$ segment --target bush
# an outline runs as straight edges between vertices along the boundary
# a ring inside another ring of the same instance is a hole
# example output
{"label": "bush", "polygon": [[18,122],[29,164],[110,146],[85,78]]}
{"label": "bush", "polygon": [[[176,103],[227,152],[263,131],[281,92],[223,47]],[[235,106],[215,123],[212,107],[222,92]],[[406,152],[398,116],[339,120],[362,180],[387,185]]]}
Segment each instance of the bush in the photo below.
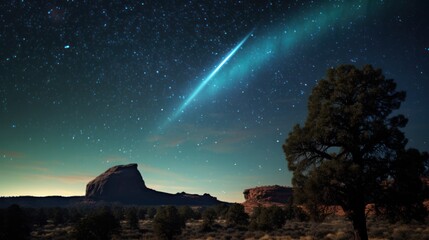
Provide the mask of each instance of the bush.
{"label": "bush", "polygon": [[284,209],[286,219],[289,220],[294,220],[292,219],[302,222],[308,222],[310,219],[310,217],[308,213],[300,207],[299,206],[291,205],[293,206],[289,206],[285,211]]}
{"label": "bush", "polygon": [[25,215],[21,208],[17,204],[13,204],[4,211],[2,215],[4,216],[0,220],[2,223],[0,229],[1,230],[0,235],[0,239],[17,239],[15,240],[24,239],[29,239],[30,235],[30,229],[26,221]]}
{"label": "bush", "polygon": [[286,220],[285,213],[280,207],[276,206],[274,206],[267,208],[259,207],[255,208],[253,213],[251,217],[251,220],[250,225],[252,229],[256,229],[265,231],[269,231],[271,230],[280,228],[285,224]]}
{"label": "bush", "polygon": [[138,229],[139,227],[139,219],[137,213],[137,209],[133,207],[129,207],[131,208],[126,209],[125,219],[127,220],[128,226],[132,229]]}
{"label": "bush", "polygon": [[207,208],[202,214],[203,223],[202,226],[201,230],[204,231],[211,231],[214,223],[217,217],[216,211],[212,208]]}
{"label": "bush", "polygon": [[216,211],[216,215],[220,218],[226,218],[226,215],[228,211],[229,207],[229,205],[224,203],[225,204],[220,204],[215,206],[214,210]]}
{"label": "bush", "polygon": [[[123,206],[117,205],[118,206],[113,206],[111,211],[115,218],[119,221],[124,220],[125,214],[125,212]],[[108,208],[107,206],[106,208]]]}
{"label": "bush", "polygon": [[240,204],[233,204],[231,205],[230,205],[226,214],[226,221],[229,226],[247,226],[248,224],[248,218],[249,216],[245,213],[244,208],[244,206]]}
{"label": "bush", "polygon": [[157,209],[153,207],[151,207],[147,209],[147,215],[149,219],[153,219],[155,216],[157,212]]}
{"label": "bush", "polygon": [[74,237],[79,240],[82,239],[91,239],[106,240],[110,239],[112,235],[120,230],[120,226],[119,222],[111,212],[107,208],[103,208],[100,212],[91,214],[84,218],[80,220],[76,226],[75,225]]}
{"label": "bush", "polygon": [[68,209],[64,208],[56,207],[51,210],[51,219],[55,225],[58,225],[66,223],[68,218],[69,218],[69,214]]}
{"label": "bush", "polygon": [[270,220],[274,228],[278,229],[282,227],[285,223],[286,222],[285,213],[280,207],[276,206],[273,206],[268,209],[269,213],[271,219]]}
{"label": "bush", "polygon": [[139,207],[137,211],[137,216],[139,220],[144,220],[145,218],[146,213],[146,209],[142,208],[143,207]]}
{"label": "bush", "polygon": [[48,219],[47,215],[44,209],[42,208],[38,209],[37,208],[35,215],[34,220],[33,218],[34,223],[40,226],[42,226],[46,224]]}
{"label": "bush", "polygon": [[75,208],[71,208],[70,210],[69,208],[69,222],[74,224],[78,222],[82,219],[83,216],[79,209]]}
{"label": "bush", "polygon": [[185,227],[185,223],[181,217],[177,209],[173,206],[163,207],[159,208],[155,216],[153,224],[155,234],[156,234],[159,239],[172,239],[176,236],[181,234],[183,230],[181,229]]}
{"label": "bush", "polygon": [[194,218],[195,214],[193,210],[188,206],[180,206],[178,210],[180,215],[185,222],[189,220]]}

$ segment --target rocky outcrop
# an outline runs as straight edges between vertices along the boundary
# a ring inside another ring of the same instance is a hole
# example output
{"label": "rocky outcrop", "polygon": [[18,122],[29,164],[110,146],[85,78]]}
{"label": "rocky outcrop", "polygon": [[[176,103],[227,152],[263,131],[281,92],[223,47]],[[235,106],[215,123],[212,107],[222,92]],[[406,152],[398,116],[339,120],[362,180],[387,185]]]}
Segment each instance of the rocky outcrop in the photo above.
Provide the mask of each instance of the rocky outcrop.
{"label": "rocky outcrop", "polygon": [[137,168],[138,164],[130,164],[128,165],[121,165],[112,167],[88,183],[86,189],[86,198],[90,200],[112,202],[117,202],[127,204],[160,205],[198,205],[198,206],[219,204],[221,202],[208,194],[200,195],[183,193],[172,194],[157,191],[146,187],[145,183],[140,173]]}
{"label": "rocky outcrop", "polygon": [[132,199],[140,197],[148,190],[140,173],[137,168],[138,164],[131,164],[127,165],[121,165],[110,168],[106,171],[87,184],[86,189],[86,197],[95,200],[118,201],[125,199]]}
{"label": "rocky outcrop", "polygon": [[281,206],[285,206],[289,201],[292,196],[293,192],[291,187],[288,187],[275,185],[273,186],[265,186],[252,188],[244,190],[243,194],[246,201],[243,204],[247,211],[251,211],[254,207],[261,206],[265,207],[275,205]]}

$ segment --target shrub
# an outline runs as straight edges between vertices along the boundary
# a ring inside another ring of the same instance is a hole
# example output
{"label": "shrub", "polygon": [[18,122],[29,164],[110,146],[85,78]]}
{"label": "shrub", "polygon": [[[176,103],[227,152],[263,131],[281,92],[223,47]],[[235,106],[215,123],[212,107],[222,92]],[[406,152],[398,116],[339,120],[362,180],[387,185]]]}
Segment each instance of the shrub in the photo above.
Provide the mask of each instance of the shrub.
{"label": "shrub", "polygon": [[34,219],[34,223],[40,226],[42,226],[46,224],[48,219],[47,215],[44,209],[42,208],[38,209],[37,208]]}
{"label": "shrub", "polygon": [[228,225],[233,226],[247,226],[248,224],[248,218],[249,216],[245,213],[243,205],[239,204],[233,204],[231,205],[230,205],[226,214],[226,221]]}
{"label": "shrub", "polygon": [[194,218],[195,214],[193,210],[188,206],[180,206],[178,210],[180,215],[185,222],[189,220]]}
{"label": "shrub", "polygon": [[93,239],[104,240],[110,239],[112,235],[120,230],[120,226],[119,222],[111,212],[107,208],[103,208],[100,212],[91,214],[84,218],[80,220],[76,226],[75,225],[74,237],[79,240]]}
{"label": "shrub", "polygon": [[0,229],[1,230],[0,235],[0,239],[17,239],[15,240],[24,239],[28,239],[30,235],[30,229],[26,221],[24,213],[19,205],[13,204],[6,209],[3,213],[3,218],[1,219],[2,223]]}
{"label": "shrub", "polygon": [[157,212],[156,208],[152,207],[151,207],[147,209],[147,215],[149,219],[153,219],[155,216]]}
{"label": "shrub", "polygon": [[125,212],[124,213],[124,208],[122,206],[118,205],[117,206],[113,206],[111,211],[115,218],[119,221],[124,220]]}
{"label": "shrub", "polygon": [[251,222],[250,224],[251,228],[260,230],[267,231],[280,228],[285,224],[286,220],[284,211],[279,207],[277,206],[273,206],[268,208],[257,207],[254,211],[251,218]]}
{"label": "shrub", "polygon": [[69,218],[69,214],[68,209],[64,208],[57,207],[52,210],[52,214],[51,218],[54,224],[57,225],[63,224],[66,223],[68,218]]}
{"label": "shrub", "polygon": [[214,223],[216,219],[217,216],[216,211],[212,208],[207,208],[202,214],[202,216],[203,222],[201,231],[211,231]]}
{"label": "shrub", "polygon": [[75,208],[71,208],[70,210],[69,208],[69,219],[68,219],[70,223],[74,223],[72,224],[79,222],[80,220],[83,216],[79,209]]}
{"label": "shrub", "polygon": [[224,203],[225,204],[220,204],[215,206],[214,210],[216,211],[216,215],[221,218],[225,218],[229,208],[229,205],[228,205]]}
{"label": "shrub", "polygon": [[185,223],[181,217],[177,209],[173,206],[168,206],[159,208],[153,222],[154,231],[158,238],[163,239],[172,239],[176,236],[181,234],[183,230],[181,229],[185,227]]}
{"label": "shrub", "polygon": [[135,207],[131,207],[127,209],[126,210],[125,219],[127,220],[128,226],[132,229],[138,229],[139,227],[139,221],[137,213],[137,209]]}
{"label": "shrub", "polygon": [[139,220],[144,220],[145,218],[146,213],[146,209],[142,208],[143,207],[139,207],[137,211],[137,216]]}
{"label": "shrub", "polygon": [[310,216],[309,215],[303,208],[299,206],[291,205],[285,211],[284,209],[286,219],[289,220],[295,219],[301,222],[307,222],[310,220]]}
{"label": "shrub", "polygon": [[282,227],[285,224],[286,220],[284,210],[277,206],[273,206],[268,209],[268,210],[270,217],[270,222],[272,223],[273,227],[277,229]]}

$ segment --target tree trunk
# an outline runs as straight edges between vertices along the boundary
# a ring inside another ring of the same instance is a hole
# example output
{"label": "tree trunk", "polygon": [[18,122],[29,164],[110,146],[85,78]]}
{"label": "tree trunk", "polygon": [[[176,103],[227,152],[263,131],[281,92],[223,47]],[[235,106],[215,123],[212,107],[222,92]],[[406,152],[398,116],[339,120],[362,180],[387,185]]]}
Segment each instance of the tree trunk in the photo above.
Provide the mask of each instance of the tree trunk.
{"label": "tree trunk", "polygon": [[368,240],[365,211],[365,204],[362,205],[364,206],[357,207],[354,209],[351,217],[353,225],[354,231],[354,240]]}

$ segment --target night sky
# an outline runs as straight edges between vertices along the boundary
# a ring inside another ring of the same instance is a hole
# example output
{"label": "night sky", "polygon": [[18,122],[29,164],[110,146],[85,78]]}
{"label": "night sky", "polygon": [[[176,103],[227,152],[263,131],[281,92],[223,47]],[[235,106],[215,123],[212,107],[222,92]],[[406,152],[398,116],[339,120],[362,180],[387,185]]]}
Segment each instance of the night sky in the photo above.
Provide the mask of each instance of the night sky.
{"label": "night sky", "polygon": [[307,110],[307,100],[312,89],[325,75],[327,69],[342,64],[353,64],[360,67],[367,63],[382,69],[385,76],[396,80],[399,90],[407,91],[407,99],[399,111],[409,118],[408,126],[404,129],[409,140],[408,147],[429,151],[429,3],[423,0],[289,1],[76,1],[10,1],[0,2],[0,196],[35,195],[84,195],[86,183],[110,167],[118,164],[137,163],[147,186],[160,191],[172,192],[208,193],[222,200],[243,202],[243,189],[263,185],[291,185],[291,178],[281,146],[294,125],[305,121]]}

